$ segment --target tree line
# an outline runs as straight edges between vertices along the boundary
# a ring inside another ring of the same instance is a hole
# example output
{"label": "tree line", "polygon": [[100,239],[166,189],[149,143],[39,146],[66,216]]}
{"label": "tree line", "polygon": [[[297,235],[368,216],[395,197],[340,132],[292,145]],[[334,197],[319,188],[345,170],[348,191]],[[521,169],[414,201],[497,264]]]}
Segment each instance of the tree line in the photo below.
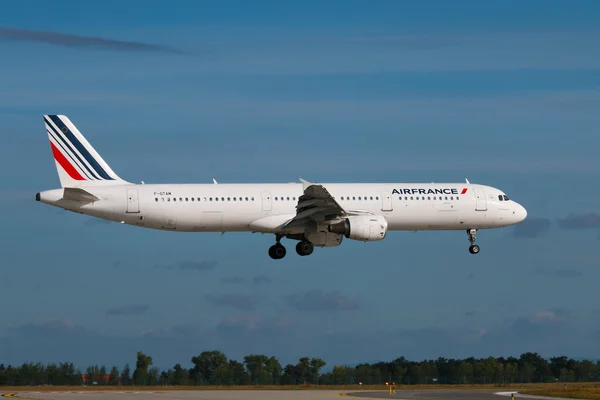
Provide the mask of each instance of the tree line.
{"label": "tree line", "polygon": [[335,365],[329,372],[322,372],[327,363],[319,358],[301,357],[296,364],[288,364],[283,367],[276,357],[264,355],[247,355],[240,361],[229,359],[222,351],[203,351],[191,359],[191,365],[187,369],[178,363],[165,371],[155,367],[151,356],[138,351],[135,365],[131,367],[127,364],[121,368],[92,365],[82,371],[72,363],[25,363],[20,366],[5,365],[0,363],[0,385],[18,386],[23,385],[132,385],[139,386],[162,385],[178,386],[191,385],[294,385],[301,384],[334,385],[357,384],[383,384],[387,382],[399,384],[479,384],[596,381],[600,380],[600,361],[576,360],[564,356],[545,359],[537,353],[525,353],[518,357],[499,357],[455,359],[439,358],[434,360],[412,361],[399,357],[390,362],[364,363],[353,366]]}

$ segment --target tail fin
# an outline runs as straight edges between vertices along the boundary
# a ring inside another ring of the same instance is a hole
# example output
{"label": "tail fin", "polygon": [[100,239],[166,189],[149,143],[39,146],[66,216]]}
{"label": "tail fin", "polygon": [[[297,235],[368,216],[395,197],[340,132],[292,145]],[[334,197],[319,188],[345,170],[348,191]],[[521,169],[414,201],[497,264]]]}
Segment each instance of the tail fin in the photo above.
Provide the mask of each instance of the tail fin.
{"label": "tail fin", "polygon": [[63,115],[44,115],[44,121],[62,187],[69,187],[128,183],[119,177],[102,158],[68,118]]}

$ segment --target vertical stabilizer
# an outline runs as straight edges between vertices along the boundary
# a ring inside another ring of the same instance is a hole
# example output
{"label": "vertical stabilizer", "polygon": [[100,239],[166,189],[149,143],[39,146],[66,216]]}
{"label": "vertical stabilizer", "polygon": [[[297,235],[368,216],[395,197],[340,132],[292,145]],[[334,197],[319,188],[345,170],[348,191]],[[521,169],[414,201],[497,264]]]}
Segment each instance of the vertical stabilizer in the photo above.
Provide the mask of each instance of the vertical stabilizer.
{"label": "vertical stabilizer", "polygon": [[53,155],[62,187],[68,187],[128,183],[119,177],[96,151],[69,119],[63,115],[44,115],[44,121]]}

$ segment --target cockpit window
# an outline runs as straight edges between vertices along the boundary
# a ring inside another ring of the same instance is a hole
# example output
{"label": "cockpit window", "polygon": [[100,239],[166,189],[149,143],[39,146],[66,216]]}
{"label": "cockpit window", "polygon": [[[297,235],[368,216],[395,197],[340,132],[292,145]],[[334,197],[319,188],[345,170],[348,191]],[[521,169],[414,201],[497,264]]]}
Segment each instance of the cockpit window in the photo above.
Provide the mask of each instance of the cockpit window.
{"label": "cockpit window", "polygon": [[498,195],[498,197],[499,201],[503,201],[503,195]]}
{"label": "cockpit window", "polygon": [[505,195],[503,195],[503,197],[505,201],[509,201],[510,199]]}

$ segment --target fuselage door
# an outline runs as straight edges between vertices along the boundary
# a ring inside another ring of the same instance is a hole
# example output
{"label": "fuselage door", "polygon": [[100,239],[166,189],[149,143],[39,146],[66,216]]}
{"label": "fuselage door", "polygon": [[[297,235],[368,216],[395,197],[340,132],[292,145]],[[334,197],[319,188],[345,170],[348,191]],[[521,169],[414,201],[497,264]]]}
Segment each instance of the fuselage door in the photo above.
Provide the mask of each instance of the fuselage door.
{"label": "fuselage door", "polygon": [[261,192],[262,200],[262,211],[271,211],[272,207],[271,206],[271,193],[269,192]]}
{"label": "fuselage door", "polygon": [[390,192],[381,192],[382,203],[382,207],[381,210],[384,211],[391,211],[393,210],[392,205],[392,201]]}
{"label": "fuselage door", "polygon": [[487,209],[487,201],[485,197],[485,194],[482,188],[478,187],[474,187],[474,190],[476,198],[476,210],[479,211],[486,211]]}
{"label": "fuselage door", "polygon": [[140,212],[139,208],[139,204],[138,191],[136,188],[127,188],[127,213],[138,213]]}

